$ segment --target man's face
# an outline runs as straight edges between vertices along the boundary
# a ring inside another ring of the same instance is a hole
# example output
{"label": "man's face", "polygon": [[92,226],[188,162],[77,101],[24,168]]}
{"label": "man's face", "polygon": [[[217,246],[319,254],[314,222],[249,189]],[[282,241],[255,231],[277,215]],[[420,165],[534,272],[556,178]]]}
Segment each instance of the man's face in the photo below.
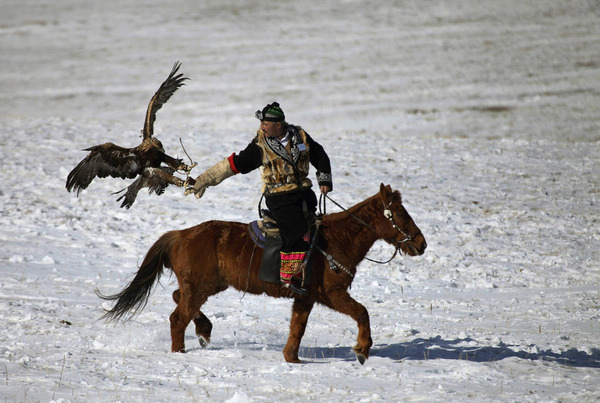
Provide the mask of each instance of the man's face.
{"label": "man's face", "polygon": [[260,129],[264,132],[267,137],[280,137],[284,134],[283,131],[283,124],[280,122],[274,122],[266,121],[262,120],[260,125]]}

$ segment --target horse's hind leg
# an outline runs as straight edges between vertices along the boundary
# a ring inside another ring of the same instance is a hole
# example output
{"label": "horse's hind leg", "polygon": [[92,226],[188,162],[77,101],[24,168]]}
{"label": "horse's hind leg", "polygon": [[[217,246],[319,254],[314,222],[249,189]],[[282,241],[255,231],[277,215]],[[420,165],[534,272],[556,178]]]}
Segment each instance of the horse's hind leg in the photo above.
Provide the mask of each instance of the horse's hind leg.
{"label": "horse's hind leg", "polygon": [[[173,293],[173,298],[177,303],[177,307],[170,316],[171,332],[172,345],[171,352],[185,352],[185,344],[184,339],[185,335],[185,331],[188,325],[200,312],[200,306],[206,301],[207,296],[194,294],[190,291],[183,291],[180,289]],[[197,290],[197,287],[191,289]],[[205,319],[210,323],[207,318]]]}
{"label": "horse's hind leg", "polygon": [[300,343],[305,331],[308,318],[315,302],[310,302],[300,299],[295,299],[292,308],[292,316],[290,324],[290,330],[288,340],[284,349],[283,352],[284,357],[287,362],[296,363],[301,363],[298,356]]}
{"label": "horse's hind leg", "polygon": [[200,344],[203,349],[208,345],[210,341],[210,337],[212,329],[212,324],[208,318],[200,311],[193,319],[195,326],[195,332]]}
{"label": "horse's hind leg", "polygon": [[[205,348],[209,344],[212,328],[212,324],[208,318],[199,310],[193,318],[193,321],[195,325],[195,333],[198,338],[201,347]],[[173,299],[176,304],[180,304],[179,303],[181,296],[180,290],[178,289],[173,292]]]}
{"label": "horse's hind leg", "polygon": [[187,299],[179,293],[173,293],[173,298],[177,301],[177,306],[170,316],[171,334],[172,343],[171,352],[185,352],[185,343],[184,339],[185,335],[185,331],[188,325],[194,316],[196,310],[191,308],[189,304],[185,303]]}
{"label": "horse's hind leg", "polygon": [[353,348],[360,363],[364,364],[365,360],[369,357],[369,353],[372,343],[369,315],[365,307],[352,298],[346,290],[335,290],[329,294],[329,299],[325,304],[338,312],[351,316],[357,322],[358,330],[357,344]]}

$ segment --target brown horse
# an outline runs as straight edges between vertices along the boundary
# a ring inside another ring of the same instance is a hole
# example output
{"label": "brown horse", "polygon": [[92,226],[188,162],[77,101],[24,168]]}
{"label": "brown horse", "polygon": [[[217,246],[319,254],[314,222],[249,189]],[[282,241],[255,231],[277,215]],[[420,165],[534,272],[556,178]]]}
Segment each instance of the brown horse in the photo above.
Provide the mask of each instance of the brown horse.
{"label": "brown horse", "polygon": [[232,286],[238,290],[254,294],[266,294],[273,297],[294,298],[289,336],[283,354],[286,361],[299,364],[298,353],[309,315],[315,302],[352,317],[358,324],[357,345],[353,348],[361,364],[367,359],[372,345],[369,317],[366,308],[351,297],[348,292],[358,265],[364,258],[375,241],[382,239],[411,256],[422,255],[427,245],[423,235],[403,206],[400,193],[381,183],[380,192],[345,211],[323,216],[320,236],[322,249],[314,254],[311,279],[306,296],[298,296],[280,285],[264,282],[258,278],[262,257],[262,249],[256,247],[249,234],[246,224],[236,222],[208,221],[187,229],[167,232],[157,240],[149,250],[136,276],[124,290],[112,296],[99,296],[108,300],[117,300],[113,308],[106,313],[105,318],[117,320],[131,317],[146,305],[152,289],[163,272],[163,267],[169,268],[175,273],[180,288],[172,294],[177,307],[170,317],[172,352],[185,352],[184,335],[186,327],[193,319],[198,338],[203,348],[210,340],[212,324],[200,309],[209,297],[223,291]]}

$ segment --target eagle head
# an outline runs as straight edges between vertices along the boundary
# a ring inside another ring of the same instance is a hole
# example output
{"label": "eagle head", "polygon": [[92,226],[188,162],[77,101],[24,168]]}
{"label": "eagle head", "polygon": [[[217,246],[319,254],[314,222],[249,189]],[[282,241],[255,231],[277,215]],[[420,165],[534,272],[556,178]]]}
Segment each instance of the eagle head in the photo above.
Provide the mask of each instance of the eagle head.
{"label": "eagle head", "polygon": [[145,139],[142,143],[142,150],[146,152],[152,149],[156,149],[164,153],[165,151],[163,146],[161,142],[157,139],[153,137],[152,137]]}

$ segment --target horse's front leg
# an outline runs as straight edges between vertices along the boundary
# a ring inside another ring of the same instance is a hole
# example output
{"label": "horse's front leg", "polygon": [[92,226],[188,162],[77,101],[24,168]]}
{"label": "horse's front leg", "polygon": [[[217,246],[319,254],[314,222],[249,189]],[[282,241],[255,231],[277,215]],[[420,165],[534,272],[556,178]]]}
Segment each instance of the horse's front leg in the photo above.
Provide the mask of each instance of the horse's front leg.
{"label": "horse's front leg", "polygon": [[351,297],[346,290],[339,289],[332,291],[329,295],[329,300],[326,305],[339,312],[351,316],[357,322],[358,328],[357,344],[353,348],[359,362],[363,364],[369,356],[369,352],[372,345],[369,314],[366,308]]}
{"label": "horse's front leg", "polygon": [[305,331],[308,318],[314,305],[314,301],[308,301],[301,299],[295,299],[292,308],[292,315],[290,323],[290,330],[288,340],[284,349],[283,354],[286,361],[292,363],[301,363],[298,356],[300,343]]}

